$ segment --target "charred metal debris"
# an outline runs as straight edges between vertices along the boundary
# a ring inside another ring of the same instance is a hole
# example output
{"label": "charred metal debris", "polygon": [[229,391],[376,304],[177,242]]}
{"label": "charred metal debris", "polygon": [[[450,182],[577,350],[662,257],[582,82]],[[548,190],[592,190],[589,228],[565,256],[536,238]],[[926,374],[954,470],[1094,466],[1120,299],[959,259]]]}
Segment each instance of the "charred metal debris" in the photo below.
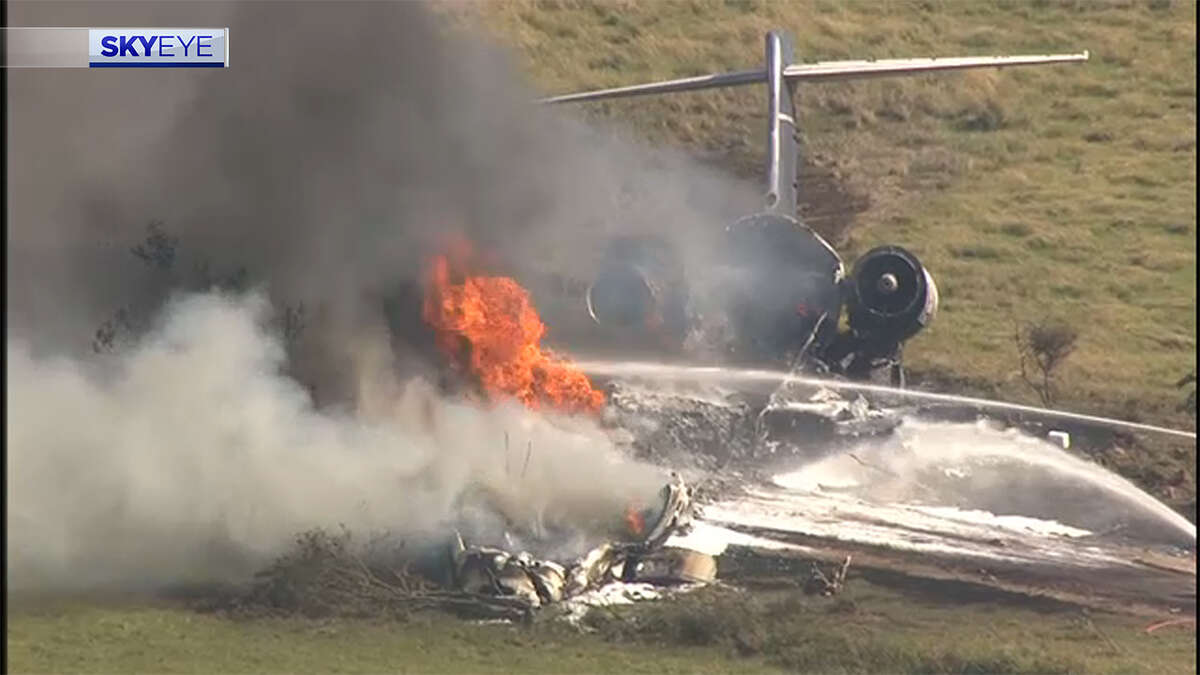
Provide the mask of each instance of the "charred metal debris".
{"label": "charred metal debris", "polygon": [[[245,615],[300,615],[312,618],[347,616],[407,618],[415,613],[430,610],[446,612],[466,619],[529,622],[539,615],[572,620],[582,618],[590,607],[627,603],[700,587],[716,580],[716,562],[714,556],[690,548],[678,538],[689,532],[697,511],[692,489],[674,474],[649,507],[635,509],[632,505],[624,517],[640,525],[573,556],[530,551],[518,544],[526,533],[502,531],[504,546],[473,543],[460,530],[451,530],[447,541],[420,544],[383,535],[367,541],[354,540],[349,531],[312,530],[298,535],[294,549],[257,574],[255,583],[243,591],[210,589],[192,598],[197,609]],[[556,532],[543,541],[530,541],[533,547],[562,544]]]}
{"label": "charred metal debris", "polygon": [[470,596],[506,599],[518,603],[526,612],[561,603],[583,605],[612,603],[614,595],[596,592],[608,587],[621,586],[632,592],[626,596],[652,597],[658,593],[648,592],[647,587],[674,588],[712,582],[716,577],[716,561],[711,555],[672,544],[672,537],[689,533],[697,509],[691,488],[676,474],[659,492],[657,503],[645,509],[633,509],[625,515],[631,523],[628,538],[605,542],[568,561],[537,557],[527,551],[514,551],[495,546],[473,545],[456,532],[449,550],[451,587]]}
{"label": "charred metal debris", "polygon": [[897,428],[908,408],[874,405],[861,396],[850,399],[828,389],[789,383],[763,393],[712,388],[700,390],[666,390],[633,382],[609,383],[605,421],[614,428],[617,438],[634,456],[663,464],[688,465],[711,472],[748,470],[797,457],[811,459],[846,448],[857,439],[887,435]]}

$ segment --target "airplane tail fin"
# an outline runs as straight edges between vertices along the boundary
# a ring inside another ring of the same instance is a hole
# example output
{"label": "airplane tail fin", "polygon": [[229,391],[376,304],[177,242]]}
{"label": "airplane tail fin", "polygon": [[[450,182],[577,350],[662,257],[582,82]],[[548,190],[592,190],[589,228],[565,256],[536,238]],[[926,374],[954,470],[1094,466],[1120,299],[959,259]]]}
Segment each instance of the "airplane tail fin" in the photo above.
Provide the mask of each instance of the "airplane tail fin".
{"label": "airplane tail fin", "polygon": [[595,101],[644,95],[689,91],[766,83],[768,95],[767,176],[766,211],[793,218],[796,206],[798,156],[794,95],[798,84],[806,82],[823,82],[887,76],[910,75],[977,68],[994,68],[1087,61],[1089,53],[1047,55],[866,60],[822,62],[809,64],[793,63],[793,46],[790,38],[779,32],[770,32],[766,36],[764,68],[699,76],[543,98],[538,102],[548,104]]}

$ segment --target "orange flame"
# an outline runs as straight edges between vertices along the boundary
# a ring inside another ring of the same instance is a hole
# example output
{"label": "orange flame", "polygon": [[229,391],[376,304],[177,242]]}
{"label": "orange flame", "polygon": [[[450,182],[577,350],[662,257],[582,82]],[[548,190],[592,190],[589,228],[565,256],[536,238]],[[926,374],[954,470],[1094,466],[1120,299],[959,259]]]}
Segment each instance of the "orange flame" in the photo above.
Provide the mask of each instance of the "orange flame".
{"label": "orange flame", "polygon": [[[594,388],[584,373],[539,345],[546,329],[530,300],[529,293],[514,280],[506,277],[466,276],[458,283],[452,279],[451,260],[445,256],[437,256],[431,262],[422,318],[435,330],[437,345],[455,368],[474,375],[490,397],[512,396],[533,410],[546,406],[569,413],[599,411],[604,405],[604,393]],[[460,244],[454,256],[456,268],[465,264],[466,257]]]}
{"label": "orange flame", "polygon": [[632,503],[627,506],[625,514],[625,523],[629,531],[633,534],[639,536],[643,535],[645,531],[645,523],[643,517],[636,504]]}

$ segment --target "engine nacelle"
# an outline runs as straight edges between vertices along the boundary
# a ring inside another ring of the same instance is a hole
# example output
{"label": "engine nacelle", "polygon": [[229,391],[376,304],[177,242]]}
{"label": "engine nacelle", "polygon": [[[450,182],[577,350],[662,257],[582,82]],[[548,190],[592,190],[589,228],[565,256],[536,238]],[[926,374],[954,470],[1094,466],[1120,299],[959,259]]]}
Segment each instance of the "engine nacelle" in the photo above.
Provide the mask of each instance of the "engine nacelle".
{"label": "engine nacelle", "polygon": [[607,265],[587,289],[586,304],[589,316],[599,325],[621,329],[641,328],[653,323],[655,315],[659,312],[659,298],[652,281],[640,266],[624,262],[615,262]]}
{"label": "engine nacelle", "polygon": [[850,328],[860,338],[869,342],[898,344],[912,337],[930,324],[936,314],[938,303],[938,291],[932,276],[912,253],[898,246],[883,246],[871,250],[856,261],[849,282],[850,287],[847,300]]}
{"label": "engine nacelle", "polygon": [[586,291],[586,308],[591,319],[603,328],[632,337],[641,334],[658,343],[682,341],[687,329],[686,308],[687,297],[682,268],[672,250],[664,242],[646,238],[622,238],[613,241],[607,250],[598,275]]}

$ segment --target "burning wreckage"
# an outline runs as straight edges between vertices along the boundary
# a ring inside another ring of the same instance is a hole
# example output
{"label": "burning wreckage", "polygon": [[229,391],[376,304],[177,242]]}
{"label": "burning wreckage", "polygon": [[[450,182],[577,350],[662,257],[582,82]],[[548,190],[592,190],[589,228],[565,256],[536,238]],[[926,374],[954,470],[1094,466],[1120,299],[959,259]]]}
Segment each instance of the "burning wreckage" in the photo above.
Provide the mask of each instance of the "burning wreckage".
{"label": "burning wreckage", "polygon": [[[698,509],[693,491],[675,471],[670,478],[648,505],[632,500],[621,514],[604,519],[578,556],[580,529],[512,508],[505,497],[481,485],[458,496],[456,526],[441,565],[433,565],[439,581],[471,597],[506,598],[505,609],[526,612],[560,602],[603,603],[614,600],[600,591],[616,584],[626,591],[647,596],[647,586],[699,585],[716,579],[716,562],[712,555],[676,543],[689,532]],[[621,422],[611,414],[619,409],[573,364],[544,349],[540,344],[546,329],[527,292],[512,278],[471,274],[477,262],[468,245],[460,241],[451,252],[434,258],[429,266],[422,312],[425,323],[433,329],[435,342],[465,396],[486,399],[515,399],[530,409],[594,416],[618,436]],[[627,412],[644,419],[640,409],[630,408]]]}
{"label": "burning wreckage", "polygon": [[[505,596],[518,600],[530,609],[582,597],[612,584],[659,585],[701,584],[713,581],[717,575],[714,556],[672,544],[672,539],[689,531],[695,510],[691,490],[677,474],[659,493],[660,501],[644,509],[629,508],[625,516],[626,531],[624,535],[595,547],[567,564],[548,559],[536,559],[527,551],[512,552],[512,534],[505,530],[503,537],[510,547],[469,545],[457,531],[450,546],[451,582],[454,587],[469,594]],[[603,595],[582,599],[585,604],[604,601]],[[636,586],[628,586],[630,590],[646,592]]]}
{"label": "burning wreckage", "polygon": [[[937,310],[938,294],[932,277],[912,253],[891,245],[865,253],[848,276],[838,252],[797,217],[797,140],[795,90],[800,83],[990,67],[1047,64],[1087,60],[1087,53],[1069,55],[793,63],[791,40],[777,32],[767,34],[764,68],[555,97],[542,103],[562,103],[760,83],[767,85],[768,103],[766,208],[726,228],[728,260],[708,272],[718,293],[690,293],[679,262],[661,242],[636,239],[615,240],[581,303],[596,335],[618,337],[621,345],[640,335],[668,356],[689,356],[689,337],[704,332],[720,335],[718,347],[690,355],[859,380],[887,371],[893,386],[902,386],[901,345],[929,324]],[[719,481],[722,470],[752,467],[781,454],[827,452],[842,439],[889,432],[900,419],[860,398],[848,400],[826,389],[775,382],[769,391],[706,389],[685,394],[617,375],[602,392],[581,369],[540,347],[546,329],[526,290],[512,278],[473,274],[480,266],[462,241],[431,261],[421,313],[461,392],[483,399],[510,398],[533,410],[596,415],[633,454],[669,465],[681,452]],[[599,591],[616,585],[631,591],[646,585],[696,585],[716,580],[715,554],[682,543],[697,515],[697,494],[674,472],[652,506],[630,507],[607,540],[565,560],[554,551],[534,553],[547,533],[525,531],[485,494],[466,497],[462,508],[490,511],[492,518],[465,518],[448,545],[443,583],[471,597],[503,598],[526,611],[559,603],[604,602]],[[698,314],[724,318],[718,330],[696,324]],[[480,520],[498,524],[492,531],[463,533]],[[701,295],[718,306],[695,311]],[[845,577],[845,563],[834,578]],[[845,313],[849,330],[839,325]]]}

